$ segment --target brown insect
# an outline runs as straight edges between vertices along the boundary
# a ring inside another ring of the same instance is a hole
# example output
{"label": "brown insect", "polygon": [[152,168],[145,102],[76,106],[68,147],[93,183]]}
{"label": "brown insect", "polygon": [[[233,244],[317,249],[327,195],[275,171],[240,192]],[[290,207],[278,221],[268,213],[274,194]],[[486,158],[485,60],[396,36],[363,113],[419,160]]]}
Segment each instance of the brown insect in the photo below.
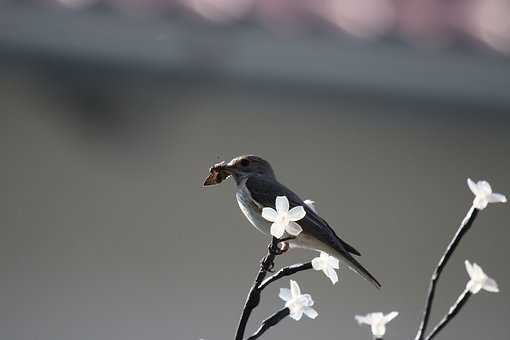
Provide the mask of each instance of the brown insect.
{"label": "brown insect", "polygon": [[229,176],[229,174],[223,169],[227,162],[223,161],[221,162],[216,164],[209,169],[209,175],[206,179],[204,183],[204,186],[219,184]]}

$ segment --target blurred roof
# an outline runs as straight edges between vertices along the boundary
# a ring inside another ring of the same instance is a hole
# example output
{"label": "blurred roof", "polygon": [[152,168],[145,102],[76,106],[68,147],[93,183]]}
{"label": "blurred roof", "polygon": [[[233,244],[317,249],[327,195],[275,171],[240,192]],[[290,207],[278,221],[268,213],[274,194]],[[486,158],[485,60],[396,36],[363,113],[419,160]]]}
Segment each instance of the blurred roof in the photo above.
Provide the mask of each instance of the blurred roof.
{"label": "blurred roof", "polygon": [[[182,14],[218,24],[234,23],[250,20],[276,30],[314,30],[320,27],[361,38],[374,38],[391,36],[417,44],[448,45],[461,41],[468,41],[472,44],[481,44],[506,54],[510,53],[510,0],[366,0],[362,1],[354,0],[27,0],[23,3],[49,7],[79,10],[106,10],[134,15],[148,15],[161,18],[166,18]],[[4,1],[8,4],[21,2],[18,0]]]}
{"label": "blurred roof", "polygon": [[[390,11],[368,6],[364,12],[373,14],[365,22],[376,22],[382,25],[357,27],[354,31],[339,24],[343,31],[353,33],[357,38],[335,31],[316,15],[311,16],[310,1],[194,0],[177,2],[165,0],[103,0],[47,0],[49,1],[0,2],[0,47],[6,60],[17,62],[33,57],[55,64],[67,62],[128,67],[131,71],[142,70],[163,73],[171,72],[186,76],[216,77],[253,82],[296,84],[300,86],[323,86],[331,88],[360,89],[384,95],[391,94],[485,105],[507,109],[510,105],[510,59],[472,43],[466,43],[467,31],[457,35],[457,40],[449,40],[449,47],[432,35],[425,40],[436,43],[435,48],[420,48],[395,37],[405,26],[395,23],[408,20],[406,15],[396,17],[396,13],[406,13],[392,1],[381,2],[392,6]],[[374,13],[391,13],[391,22],[386,22]],[[446,36],[453,37],[455,32],[450,24]],[[405,1],[398,4],[407,3],[424,3],[424,1]],[[352,1],[337,1],[338,3],[354,5]],[[467,1],[452,1],[459,6]],[[471,7],[482,0],[469,2]],[[72,11],[59,7],[73,7]],[[331,2],[321,1],[322,6]],[[409,41],[425,41],[418,38]]]}

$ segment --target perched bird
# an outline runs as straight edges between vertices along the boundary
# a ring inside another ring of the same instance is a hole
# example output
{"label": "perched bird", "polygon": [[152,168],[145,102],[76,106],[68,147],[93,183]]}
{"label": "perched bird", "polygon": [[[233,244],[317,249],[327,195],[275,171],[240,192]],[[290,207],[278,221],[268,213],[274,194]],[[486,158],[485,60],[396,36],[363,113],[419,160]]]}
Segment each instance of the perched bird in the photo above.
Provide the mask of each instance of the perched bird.
{"label": "perched bird", "polygon": [[262,217],[262,208],[267,207],[274,207],[277,196],[286,196],[289,202],[290,208],[301,205],[306,211],[305,217],[296,222],[302,227],[302,232],[293,239],[287,241],[290,247],[302,248],[323,251],[340,259],[351,269],[380,289],[381,286],[379,282],[355,259],[353,255],[360,256],[359,252],[353,247],[339,238],[335,232],[324,219],[319,216],[311,206],[303,201],[298,195],[278,181],[269,162],[260,157],[252,155],[245,155],[234,158],[229,163],[221,162],[211,168],[210,173],[203,186],[207,186],[220,183],[228,177],[232,177],[237,185],[236,198],[241,210],[254,227],[265,234],[270,235],[271,222]]}

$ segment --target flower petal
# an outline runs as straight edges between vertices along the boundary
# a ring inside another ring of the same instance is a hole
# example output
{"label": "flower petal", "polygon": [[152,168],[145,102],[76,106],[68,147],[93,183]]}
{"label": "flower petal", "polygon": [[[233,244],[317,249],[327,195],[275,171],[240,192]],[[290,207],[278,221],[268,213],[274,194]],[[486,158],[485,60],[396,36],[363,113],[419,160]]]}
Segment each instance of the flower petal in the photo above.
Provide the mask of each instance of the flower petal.
{"label": "flower petal", "polygon": [[306,213],[305,208],[304,210],[303,206],[296,206],[289,211],[289,219],[292,221],[296,221],[300,220],[305,217]]}
{"label": "flower petal", "polygon": [[474,263],[472,265],[473,279],[480,281],[482,281],[486,279],[487,277],[483,270],[478,264]]}
{"label": "flower petal", "polygon": [[303,311],[305,315],[312,319],[314,319],[318,316],[318,312],[314,309],[310,307],[306,307]]}
{"label": "flower petal", "polygon": [[326,275],[331,281],[333,285],[337,283],[338,281],[338,276],[336,272],[333,268],[330,267],[326,269],[325,268],[324,272]]}
{"label": "flower petal", "polygon": [[332,267],[332,268],[339,269],[339,261],[336,257],[332,256],[328,256],[328,265]]}
{"label": "flower petal", "polygon": [[482,284],[473,280],[471,280],[467,283],[466,288],[466,289],[470,291],[472,294],[476,294],[481,290],[482,286]]}
{"label": "flower petal", "polygon": [[292,298],[290,289],[286,288],[280,288],[280,290],[279,297],[283,300],[287,302],[288,301]]}
{"label": "flower petal", "polygon": [[485,209],[487,207],[488,203],[488,201],[486,197],[484,196],[476,196],[473,201],[473,205],[476,209],[481,210]]}
{"label": "flower petal", "polygon": [[384,323],[373,323],[371,326],[371,330],[375,338],[381,338],[384,336],[386,329]]}
{"label": "flower petal", "polygon": [[285,229],[286,229],[287,233],[293,236],[295,236],[299,235],[302,231],[303,230],[301,226],[295,222],[292,222],[291,220],[287,226]]}
{"label": "flower petal", "polygon": [[355,319],[358,323],[358,324],[362,325],[360,324],[370,324],[367,316],[355,315]]}
{"label": "flower petal", "polygon": [[324,264],[323,259],[319,258],[321,257],[317,257],[313,259],[311,261],[313,269],[318,271],[323,269],[324,268]]}
{"label": "flower petal", "polygon": [[467,182],[468,186],[472,192],[475,196],[479,195],[480,192],[477,185],[474,181],[469,178],[468,177]]}
{"label": "flower petal", "polygon": [[481,194],[489,195],[492,193],[492,189],[490,185],[487,181],[483,180],[482,181],[478,181],[477,185],[479,192],[483,193]]}
{"label": "flower petal", "polygon": [[497,283],[494,279],[488,277],[486,280],[484,286],[483,284],[483,289],[489,292],[493,292],[495,293],[499,292],[499,289]]}
{"label": "flower petal", "polygon": [[271,222],[275,222],[278,216],[277,211],[272,208],[268,207],[264,207],[262,210],[262,217],[267,220]]}
{"label": "flower petal", "polygon": [[293,298],[297,297],[302,294],[301,293],[300,288],[296,281],[292,280],[290,280],[290,288],[291,294]]}
{"label": "flower petal", "polygon": [[314,305],[314,302],[310,294],[303,294],[302,296],[301,294],[302,300],[302,305],[306,307],[310,307]]}
{"label": "flower petal", "polygon": [[291,313],[289,315],[291,318],[297,321],[299,321],[301,319],[304,312],[302,309],[297,309],[299,310],[291,311]]}
{"label": "flower petal", "polygon": [[504,195],[497,193],[492,193],[487,197],[487,201],[490,203],[506,203],[507,201],[506,197]]}
{"label": "flower petal", "polygon": [[465,264],[466,270],[467,271],[469,276],[471,277],[469,278],[473,278],[474,274],[474,270],[472,264],[467,260],[465,260]]}
{"label": "flower petal", "polygon": [[277,195],[275,204],[276,210],[279,214],[284,213],[288,213],[289,209],[289,202],[286,196],[278,196]]}
{"label": "flower petal", "polygon": [[399,313],[397,311],[393,311],[388,314],[384,316],[384,322],[387,323],[394,319]]}
{"label": "flower petal", "polygon": [[375,312],[377,313],[371,313],[372,320],[372,324],[376,323],[380,323],[384,321],[384,314],[380,312]]}
{"label": "flower petal", "polygon": [[271,235],[277,238],[281,238],[283,235],[285,231],[285,226],[281,225],[283,224],[277,223],[276,222],[272,224],[271,227],[270,231]]}

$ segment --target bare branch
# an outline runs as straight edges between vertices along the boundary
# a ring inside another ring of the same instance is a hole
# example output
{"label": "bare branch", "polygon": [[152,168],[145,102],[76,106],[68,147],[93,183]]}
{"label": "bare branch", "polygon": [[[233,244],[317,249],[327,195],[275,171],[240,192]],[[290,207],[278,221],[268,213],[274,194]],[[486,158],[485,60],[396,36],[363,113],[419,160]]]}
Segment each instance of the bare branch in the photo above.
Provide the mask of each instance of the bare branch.
{"label": "bare branch", "polygon": [[262,290],[266,287],[271,283],[283,277],[292,275],[298,272],[306,270],[311,269],[313,268],[311,262],[307,262],[302,264],[297,264],[280,269],[278,272],[267,278],[260,284],[258,290]]}
{"label": "bare branch", "polygon": [[274,326],[280,322],[282,320],[289,315],[290,311],[289,308],[284,308],[279,311],[275,313],[261,323],[261,325],[257,331],[246,340],[254,340],[258,338],[268,329]]}
{"label": "bare branch", "polygon": [[465,289],[459,297],[455,303],[450,309],[448,313],[446,314],[425,339],[426,340],[430,340],[434,338],[458,313],[464,305],[468,300],[472,294],[469,290]]}
{"label": "bare branch", "polygon": [[239,321],[236,333],[235,340],[243,340],[246,327],[250,316],[253,309],[257,307],[260,301],[260,294],[261,290],[258,288],[267,274],[267,272],[271,270],[274,265],[274,260],[276,256],[282,254],[277,244],[280,242],[277,238],[273,237],[271,243],[268,247],[268,252],[261,262],[261,266],[248,295]]}
{"label": "bare branch", "polygon": [[448,261],[456,249],[463,237],[471,227],[479,212],[479,210],[471,207],[452,240],[451,240],[433,273],[430,283],[429,288],[422,320],[415,338],[415,340],[423,340],[424,336],[429,320],[433,301],[437,284],[440,276]]}

